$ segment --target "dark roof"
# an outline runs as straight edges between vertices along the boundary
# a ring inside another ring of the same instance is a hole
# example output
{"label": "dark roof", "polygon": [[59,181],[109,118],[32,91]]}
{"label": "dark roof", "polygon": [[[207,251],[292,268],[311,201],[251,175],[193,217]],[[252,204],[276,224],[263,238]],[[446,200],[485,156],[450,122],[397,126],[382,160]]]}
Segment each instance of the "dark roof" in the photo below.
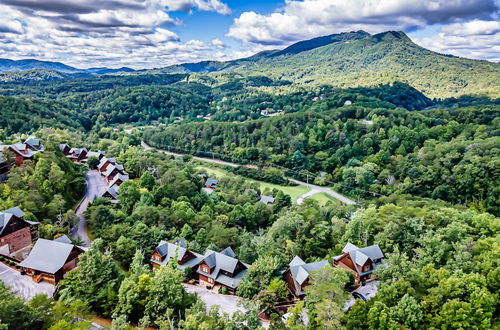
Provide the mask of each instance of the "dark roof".
{"label": "dark roof", "polygon": [[157,264],[162,265],[167,265],[170,259],[174,257],[177,251],[177,261],[182,260],[187,252],[192,254],[196,257],[181,265],[177,265],[178,269],[183,269],[187,267],[195,267],[202,260],[203,256],[197,253],[187,250],[187,246],[183,239],[178,239],[173,243],[162,241],[159,244],[156,248],[156,251],[162,256],[163,260],[161,263],[153,259],[151,261]]}
{"label": "dark roof", "polygon": [[0,236],[12,218],[14,216],[18,218],[23,218],[25,215],[23,211],[18,207],[14,207],[1,212],[0,213]]}

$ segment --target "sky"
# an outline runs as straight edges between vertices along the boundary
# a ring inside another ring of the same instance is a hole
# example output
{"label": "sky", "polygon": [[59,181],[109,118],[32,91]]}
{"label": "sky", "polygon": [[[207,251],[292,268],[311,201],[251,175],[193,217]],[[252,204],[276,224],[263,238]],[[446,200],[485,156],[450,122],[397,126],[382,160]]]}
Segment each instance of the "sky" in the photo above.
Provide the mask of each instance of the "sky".
{"label": "sky", "polygon": [[207,60],[227,60],[249,56],[261,50],[283,48],[295,42],[329,34],[360,30],[375,33],[391,30],[405,31],[413,41],[422,46],[438,52],[464,57],[500,62],[500,0],[272,0],[13,0],[0,0],[0,58],[19,59],[35,58],[41,60],[57,61],[80,68],[99,67],[105,66],[115,68],[126,66],[136,69],[162,67],[174,64]]}

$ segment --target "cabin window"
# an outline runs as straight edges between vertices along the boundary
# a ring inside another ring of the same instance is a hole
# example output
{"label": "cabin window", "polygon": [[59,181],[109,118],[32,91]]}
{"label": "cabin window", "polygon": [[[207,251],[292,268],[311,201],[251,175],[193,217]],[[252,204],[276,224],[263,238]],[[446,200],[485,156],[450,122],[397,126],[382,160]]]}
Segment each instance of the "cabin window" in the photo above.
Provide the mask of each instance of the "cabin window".
{"label": "cabin window", "polygon": [[208,278],[208,282],[210,283],[214,283],[214,280],[212,278]]}
{"label": "cabin window", "polygon": [[209,271],[208,267],[204,265],[203,267],[202,265],[202,271],[206,273],[209,273]]}

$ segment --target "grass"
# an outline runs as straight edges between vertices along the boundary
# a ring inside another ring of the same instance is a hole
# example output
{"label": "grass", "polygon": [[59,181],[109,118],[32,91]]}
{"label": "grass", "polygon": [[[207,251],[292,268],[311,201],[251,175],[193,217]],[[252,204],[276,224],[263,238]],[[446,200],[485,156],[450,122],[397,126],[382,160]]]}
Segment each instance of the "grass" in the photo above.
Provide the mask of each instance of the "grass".
{"label": "grass", "polygon": [[[284,186],[256,180],[244,177],[246,181],[259,184],[261,190],[268,188],[271,190],[276,189],[280,190],[284,193],[290,195],[293,203],[296,203],[297,198],[301,195],[306,193],[311,190],[304,186]],[[207,175],[212,176],[219,178],[230,176],[235,176],[235,174],[231,173],[220,168],[204,165],[200,165],[195,167],[200,170],[205,171]]]}
{"label": "grass", "polygon": [[318,201],[319,205],[322,206],[326,205],[327,203],[331,201],[338,202],[335,198],[330,195],[323,192],[312,195],[312,196],[308,198],[308,199],[312,199]]}

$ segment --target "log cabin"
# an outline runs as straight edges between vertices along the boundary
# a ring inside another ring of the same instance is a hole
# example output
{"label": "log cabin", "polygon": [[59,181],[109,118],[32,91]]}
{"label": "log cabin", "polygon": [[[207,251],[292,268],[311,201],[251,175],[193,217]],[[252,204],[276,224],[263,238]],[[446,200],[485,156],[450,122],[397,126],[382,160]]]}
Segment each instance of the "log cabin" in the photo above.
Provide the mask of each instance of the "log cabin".
{"label": "log cabin", "polygon": [[202,255],[192,251],[188,249],[186,243],[180,239],[172,243],[164,241],[161,241],[155,249],[152,256],[151,261],[152,267],[156,268],[167,265],[170,260],[174,258],[177,253],[177,268],[183,271],[189,268],[194,271],[203,257]]}
{"label": "log cabin", "polygon": [[68,144],[60,144],[59,147],[62,153],[66,156],[70,155],[71,148],[70,147]]}
{"label": "log cabin", "polygon": [[37,236],[37,227],[38,223],[26,221],[24,212],[18,207],[16,207],[0,212],[0,254],[6,256],[12,256],[15,252],[30,246]]}
{"label": "log cabin", "polygon": [[235,294],[238,287],[241,281],[247,273],[248,267],[250,266],[238,260],[233,250],[229,247],[219,253],[211,250],[207,250],[201,260],[197,269],[198,279],[201,284],[207,287],[212,288],[216,286],[225,287],[230,294]]}
{"label": "log cabin", "polygon": [[64,278],[65,273],[77,267],[79,255],[84,253],[84,249],[62,239],[54,240],[38,239],[33,248],[26,259],[19,264],[24,270],[28,276],[31,276],[34,282],[44,281],[54,285]]}
{"label": "log cabin", "polygon": [[103,159],[102,157],[100,164],[98,165],[98,169],[100,173],[105,173],[107,169],[108,166],[117,164],[115,158],[108,158],[104,157]]}
{"label": "log cabin", "polygon": [[378,245],[373,245],[362,248],[360,248],[348,242],[343,249],[341,255],[334,257],[334,266],[348,270],[353,273],[355,279],[355,283],[364,285],[365,282],[370,278],[372,273],[382,264],[385,257],[383,253]]}
{"label": "log cabin", "polygon": [[309,283],[310,275],[314,272],[319,270],[328,265],[328,261],[321,261],[310,263],[305,263],[299,256],[295,256],[289,265],[289,268],[283,273],[283,277],[291,294],[296,298],[299,299],[303,298],[305,296],[304,289]]}
{"label": "log cabin", "polygon": [[28,149],[32,150],[34,152],[43,152],[45,149],[43,145],[41,143],[40,139],[37,138],[33,136],[29,136],[24,142],[24,143]]}

